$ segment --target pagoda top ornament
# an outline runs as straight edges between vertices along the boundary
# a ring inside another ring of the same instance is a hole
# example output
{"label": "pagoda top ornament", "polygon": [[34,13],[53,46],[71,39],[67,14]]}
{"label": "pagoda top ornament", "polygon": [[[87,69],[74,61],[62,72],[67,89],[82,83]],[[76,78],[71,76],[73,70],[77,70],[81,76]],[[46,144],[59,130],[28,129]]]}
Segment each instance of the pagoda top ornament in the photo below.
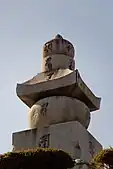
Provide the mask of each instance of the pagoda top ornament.
{"label": "pagoda top ornament", "polygon": [[63,39],[63,37],[59,34],[57,34],[54,39],[51,40],[45,43],[43,47],[43,57],[47,57],[49,55],[58,54],[62,54],[72,57],[70,58],[74,58],[75,52],[74,45],[73,47],[72,43],[65,39]]}

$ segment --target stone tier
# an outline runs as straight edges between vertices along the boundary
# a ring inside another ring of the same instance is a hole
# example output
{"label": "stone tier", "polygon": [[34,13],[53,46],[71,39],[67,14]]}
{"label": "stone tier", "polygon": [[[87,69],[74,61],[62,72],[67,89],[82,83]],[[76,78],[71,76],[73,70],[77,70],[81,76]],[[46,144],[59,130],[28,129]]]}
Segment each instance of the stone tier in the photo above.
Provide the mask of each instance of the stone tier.
{"label": "stone tier", "polygon": [[55,38],[45,43],[43,47],[43,57],[52,56],[50,55],[58,54],[62,54],[72,57],[70,58],[74,58],[75,52],[74,45],[73,47],[72,43],[65,39],[62,39],[64,38],[60,35],[57,35]]}
{"label": "stone tier", "polygon": [[49,127],[44,128],[41,130],[35,129],[22,131],[14,133],[12,137],[13,151],[18,150],[23,150],[35,148],[39,147],[48,148],[48,147],[51,148],[61,149],[65,151],[71,155],[74,159],[79,159],[84,160],[88,162],[90,162],[92,158],[96,154],[101,151],[102,147],[100,143],[78,122],[66,122],[68,123],[63,123],[54,125],[50,125]]}
{"label": "stone tier", "polygon": [[86,128],[88,128],[90,121],[90,111],[88,107],[82,102],[74,98],[63,96],[54,96],[50,97],[47,97],[36,102],[30,109],[28,114],[29,116],[29,124],[30,128],[41,128],[46,127],[52,124],[56,124],[64,122],[74,121],[78,121],[79,122]]}
{"label": "stone tier", "polygon": [[43,57],[42,64],[42,72],[47,72],[48,70],[48,72],[53,70],[54,71],[58,69],[66,69],[75,70],[75,63],[74,59],[67,55],[59,54],[53,54],[55,55],[48,56],[44,58]]}
{"label": "stone tier", "polygon": [[65,96],[75,98],[81,101],[85,104],[86,104],[90,111],[94,111],[99,109],[100,108],[100,104],[101,98],[95,96],[83,81],[79,74],[78,70],[72,70],[74,71],[67,69],[59,69],[49,72],[45,72],[37,74],[36,76],[29,80],[21,84],[17,84],[17,88],[16,89],[17,95],[27,106],[31,108],[36,102],[43,98],[53,96]]}
{"label": "stone tier", "polygon": [[68,40],[64,39],[63,38],[61,35],[57,35],[55,38],[50,41],[46,42],[43,47],[43,51],[42,64],[42,72],[49,71],[50,71],[61,68],[61,69],[65,69],[69,68],[70,70],[74,70],[75,68],[75,60],[74,62],[75,51],[74,47]]}

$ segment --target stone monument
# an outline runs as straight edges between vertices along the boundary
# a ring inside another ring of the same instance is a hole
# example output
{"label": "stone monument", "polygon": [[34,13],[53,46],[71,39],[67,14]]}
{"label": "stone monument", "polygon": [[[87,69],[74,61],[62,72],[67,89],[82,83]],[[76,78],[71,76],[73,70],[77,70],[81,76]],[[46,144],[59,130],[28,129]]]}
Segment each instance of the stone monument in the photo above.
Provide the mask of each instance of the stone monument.
{"label": "stone monument", "polygon": [[44,44],[43,48],[42,67],[42,72],[38,74],[31,79],[21,84],[17,84],[16,92],[18,97],[29,107],[28,117],[29,121],[29,129],[24,131],[13,133],[13,139],[12,143],[14,147],[13,151],[22,149],[26,149],[40,147],[47,147],[61,149],[69,153],[74,159],[79,158],[83,160],[90,161],[95,154],[99,152],[102,148],[101,144],[87,131],[90,121],[90,113],[99,109],[100,105],[101,98],[96,97],[83,81],[78,70],[75,67],[75,59],[74,61],[75,54],[75,50],[72,44],[67,40],[58,34],[55,38],[48,42]]}

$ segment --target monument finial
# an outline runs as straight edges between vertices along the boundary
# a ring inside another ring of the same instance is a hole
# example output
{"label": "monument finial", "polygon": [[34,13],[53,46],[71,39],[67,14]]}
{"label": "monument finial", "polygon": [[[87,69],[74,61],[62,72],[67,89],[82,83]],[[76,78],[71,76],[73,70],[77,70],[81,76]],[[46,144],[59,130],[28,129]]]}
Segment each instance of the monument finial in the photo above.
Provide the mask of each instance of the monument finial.
{"label": "monument finial", "polygon": [[55,39],[63,39],[63,37],[59,34],[58,33],[55,37]]}
{"label": "monument finial", "polygon": [[58,34],[54,37],[55,38],[45,43],[43,47],[43,54],[42,71],[44,72],[49,71],[56,70],[60,68],[61,69],[67,69],[65,68],[72,70],[76,69],[75,68],[75,64],[74,57],[75,53],[74,46],[73,47],[72,43],[65,39],[59,34]]}
{"label": "monument finial", "polygon": [[63,55],[71,57],[69,58],[74,58],[75,50],[73,45],[72,44],[72,43],[65,39],[59,34],[58,34],[54,37],[55,38],[45,43],[43,47],[43,58],[44,58],[51,55],[51,56],[53,55],[57,55],[55,54],[59,55]]}

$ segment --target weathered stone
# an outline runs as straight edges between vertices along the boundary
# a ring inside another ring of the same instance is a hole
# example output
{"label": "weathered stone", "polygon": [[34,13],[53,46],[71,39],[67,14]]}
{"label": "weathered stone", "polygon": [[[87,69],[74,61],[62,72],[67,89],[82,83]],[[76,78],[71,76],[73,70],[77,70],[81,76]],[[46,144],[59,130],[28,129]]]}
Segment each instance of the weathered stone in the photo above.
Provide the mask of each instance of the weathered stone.
{"label": "weathered stone", "polygon": [[75,50],[72,44],[67,40],[63,39],[61,35],[57,35],[54,39],[44,44],[43,50],[42,67],[42,72],[55,70],[60,68],[61,69],[65,69],[69,68],[70,70],[74,70],[75,68],[75,63],[74,58],[75,54]]}
{"label": "weathered stone", "polygon": [[28,107],[32,107],[34,103],[43,98],[53,96],[65,96],[75,98],[83,102],[87,105],[91,112],[99,109],[100,107],[100,98],[96,97],[86,85],[81,78],[79,73],[78,70],[72,71],[68,69],[59,69],[54,71],[48,72],[39,73],[38,75],[34,77],[30,80],[21,84],[17,84],[17,86],[16,91],[18,96]]}
{"label": "weathered stone", "polygon": [[36,129],[21,131],[22,132],[13,133],[13,141],[12,143],[15,148],[14,147],[14,151],[22,149],[24,150],[32,148],[41,147],[47,147],[52,148],[61,149],[67,152],[75,159],[79,159],[84,160],[88,162],[90,162],[90,161],[94,155],[98,153],[102,148],[101,144],[78,122],[66,122],[64,123],[57,124],[55,125],[51,125],[48,127],[44,128],[41,130]]}
{"label": "weathered stone", "polygon": [[52,70],[54,71],[60,69],[67,69],[74,70],[75,68],[75,63],[74,59],[66,55],[60,54],[62,55],[56,54],[54,55],[45,57],[44,59],[43,57],[42,68],[42,72],[52,71]]}
{"label": "weathered stone", "polygon": [[43,47],[43,57],[51,56],[52,55],[57,54],[61,54],[69,56],[73,58],[74,58],[75,52],[73,45],[67,40],[62,38],[61,35],[60,36],[56,36],[55,39],[53,39],[45,43]]}
{"label": "weathered stone", "polygon": [[[16,133],[13,133],[13,151],[23,149],[27,149],[39,147],[48,147],[52,148],[61,149],[69,153],[74,159],[78,159],[90,162],[94,155],[100,151],[103,147],[96,140],[87,130],[90,120],[90,112],[100,109],[100,104],[101,98],[95,96],[87,86],[82,79],[79,74],[78,70],[74,70],[75,68],[75,63],[74,59],[75,55],[75,50],[72,44],[67,40],[63,39],[63,37],[58,34],[55,38],[48,42],[44,44],[43,50],[42,65],[42,73],[37,74],[36,76],[29,80],[21,84],[17,84],[16,92],[18,97],[30,108],[28,115],[29,119],[29,125],[32,130],[28,130]],[[78,166],[79,169],[81,168]]]}
{"label": "weathered stone", "polygon": [[52,97],[47,97],[36,102],[31,108],[29,112],[29,120],[30,128],[39,128],[46,127],[52,124],[63,123],[61,122],[77,121],[81,123],[87,129],[90,121],[90,111],[86,105],[82,102],[74,98],[72,98],[64,96],[54,96]]}

